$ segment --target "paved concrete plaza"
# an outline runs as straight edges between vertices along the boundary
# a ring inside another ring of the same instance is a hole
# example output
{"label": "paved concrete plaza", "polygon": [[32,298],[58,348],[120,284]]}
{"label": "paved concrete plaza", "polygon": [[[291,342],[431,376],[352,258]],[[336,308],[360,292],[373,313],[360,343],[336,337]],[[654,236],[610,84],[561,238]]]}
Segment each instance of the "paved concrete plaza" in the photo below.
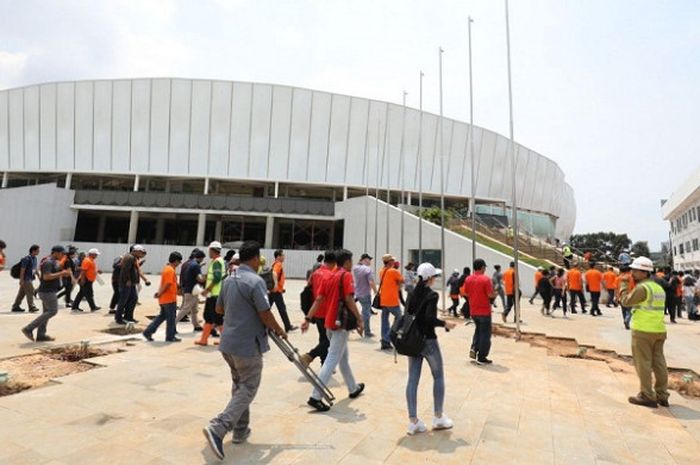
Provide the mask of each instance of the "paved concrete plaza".
{"label": "paved concrete plaza", "polygon": [[[406,437],[406,359],[378,350],[378,340],[366,341],[354,336],[350,344],[351,362],[357,379],[368,384],[364,395],[351,401],[338,375],[330,385],[339,401],[328,414],[311,413],[305,403],[312,389],[274,346],[266,358],[262,385],[252,409],[252,435],[246,444],[234,446],[226,437],[226,463],[323,464],[651,464],[696,464],[700,462],[700,402],[672,393],[670,409],[651,410],[627,404],[627,396],[636,393],[636,377],[612,371],[602,362],[548,356],[545,350],[504,338],[493,338],[493,366],[485,368],[468,363],[465,352],[474,327],[461,325],[455,331],[438,333],[445,363],[447,383],[446,412],[456,423],[453,430]],[[190,323],[180,323],[181,344],[137,342],[125,352],[92,359],[103,367],[57,379],[58,384],[0,398],[0,464],[11,465],[149,464],[153,465],[218,463],[206,445],[200,429],[225,406],[231,393],[228,369],[214,347],[195,347]],[[546,319],[524,301],[524,329],[576,337],[582,342],[626,353],[629,335],[621,326],[618,310],[604,310],[605,318],[595,319],[581,314],[567,321]],[[72,314],[64,309],[49,323],[49,333],[60,343],[107,340],[111,337],[98,331],[109,326],[106,308],[111,288],[97,286],[97,303],[106,309],[94,314]],[[41,345],[26,342],[18,330],[33,316],[8,313],[16,283],[4,272],[0,276],[0,357],[30,353]],[[669,329],[668,357],[671,365],[689,367],[698,362],[692,351],[700,328],[685,321]],[[419,393],[419,416],[430,422],[432,379],[425,365]],[[156,312],[153,287],[142,292],[142,305],[137,308],[137,320]],[[302,283],[290,282],[287,299],[294,321],[302,321],[297,299]],[[303,350],[314,344],[316,334],[302,335],[296,332],[289,339]],[[164,326],[155,337],[162,342]],[[378,318],[373,319],[376,333]]]}

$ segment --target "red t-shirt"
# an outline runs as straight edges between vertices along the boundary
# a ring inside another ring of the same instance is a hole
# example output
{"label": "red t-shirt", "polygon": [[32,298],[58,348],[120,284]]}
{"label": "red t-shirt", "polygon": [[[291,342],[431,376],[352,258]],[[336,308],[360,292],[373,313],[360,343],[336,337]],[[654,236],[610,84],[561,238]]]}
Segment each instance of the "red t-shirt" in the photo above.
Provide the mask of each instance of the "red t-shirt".
{"label": "red t-shirt", "polygon": [[[325,282],[333,276],[333,271],[327,265],[323,264],[312,274],[310,279],[312,288],[312,296],[315,301],[321,293]],[[315,313],[314,318],[325,318],[328,306],[328,300],[326,299],[320,304]]]}
{"label": "red t-shirt", "polygon": [[491,310],[490,296],[493,291],[492,279],[481,272],[475,272],[466,279],[464,285],[469,301],[471,316],[491,316]]}
{"label": "red t-shirt", "polygon": [[[327,279],[324,282],[321,292],[327,304],[325,319],[325,328],[334,330],[338,329],[335,324],[337,316],[340,299],[354,294],[354,286],[352,273],[340,268]],[[341,284],[341,277],[344,295],[340,296]]]}

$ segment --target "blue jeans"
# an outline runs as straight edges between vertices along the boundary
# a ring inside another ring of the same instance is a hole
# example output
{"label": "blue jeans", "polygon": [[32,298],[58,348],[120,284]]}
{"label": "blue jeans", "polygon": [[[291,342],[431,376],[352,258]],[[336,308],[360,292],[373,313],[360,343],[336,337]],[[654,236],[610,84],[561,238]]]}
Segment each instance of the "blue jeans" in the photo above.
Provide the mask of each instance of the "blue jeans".
{"label": "blue jeans", "polygon": [[491,331],[492,321],[491,316],[473,316],[472,318],[475,324],[475,330],[472,341],[471,349],[475,351],[480,361],[487,358],[489,354],[491,346]]}
{"label": "blue jeans", "polygon": [[622,315],[624,324],[626,329],[630,329],[631,313],[631,308],[629,307],[625,307],[621,306]]}
{"label": "blue jeans", "polygon": [[133,320],[134,309],[137,301],[137,291],[134,285],[130,286],[120,287],[119,292],[119,301],[115,315],[115,321],[120,322],[124,320]]}
{"label": "blue jeans", "polygon": [[390,344],[390,331],[391,327],[389,323],[389,314],[392,314],[394,317],[394,321],[401,316],[401,310],[399,306],[394,307],[382,307],[381,314],[381,338],[382,342]]}
{"label": "blue jeans", "polygon": [[362,318],[364,323],[364,333],[365,337],[370,337],[372,334],[370,328],[370,319],[372,315],[372,311],[371,306],[372,300],[371,295],[366,295],[368,296],[358,297],[358,302],[360,303],[361,309]]}
{"label": "blue jeans", "polygon": [[408,414],[409,418],[417,418],[417,393],[422,369],[423,359],[427,360],[433,379],[434,414],[437,416],[442,414],[445,394],[445,383],[442,357],[437,339],[427,339],[425,346],[419,357],[408,357],[408,382],[406,388],[406,397],[408,408]]}
{"label": "blue jeans", "polygon": [[[327,334],[330,344],[325,361],[318,375],[322,382],[327,385],[334,370],[339,367],[342,376],[349,392],[352,393],[356,391],[358,387],[349,364],[349,357],[348,342],[349,332],[345,330],[333,330],[327,329]],[[317,400],[321,400],[321,393],[315,388],[311,397]]]}
{"label": "blue jeans", "polygon": [[143,333],[151,336],[155,333],[160,325],[165,321],[166,323],[166,341],[171,341],[175,338],[177,305],[175,302],[170,304],[160,305],[160,312],[148,326]]}

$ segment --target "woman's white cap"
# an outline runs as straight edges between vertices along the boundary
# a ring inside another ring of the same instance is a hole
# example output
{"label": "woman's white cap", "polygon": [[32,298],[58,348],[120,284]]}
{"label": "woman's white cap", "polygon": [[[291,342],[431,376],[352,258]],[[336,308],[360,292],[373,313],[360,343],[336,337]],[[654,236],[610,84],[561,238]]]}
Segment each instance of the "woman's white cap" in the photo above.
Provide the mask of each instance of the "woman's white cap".
{"label": "woman's white cap", "polygon": [[430,263],[423,263],[417,267],[417,274],[425,281],[433,277],[442,275],[442,270],[436,268]]}

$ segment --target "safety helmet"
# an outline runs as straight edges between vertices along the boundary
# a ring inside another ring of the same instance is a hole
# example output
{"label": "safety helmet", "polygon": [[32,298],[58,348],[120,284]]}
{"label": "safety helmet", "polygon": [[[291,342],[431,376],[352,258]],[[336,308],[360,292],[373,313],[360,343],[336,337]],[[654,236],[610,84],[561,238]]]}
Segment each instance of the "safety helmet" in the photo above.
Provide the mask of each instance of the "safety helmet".
{"label": "safety helmet", "polygon": [[641,256],[634,259],[630,266],[631,269],[641,270],[642,271],[653,272],[654,268],[653,262],[649,258]]}
{"label": "safety helmet", "polygon": [[214,241],[209,244],[208,248],[211,249],[221,250],[222,248],[222,244],[218,241]]}

